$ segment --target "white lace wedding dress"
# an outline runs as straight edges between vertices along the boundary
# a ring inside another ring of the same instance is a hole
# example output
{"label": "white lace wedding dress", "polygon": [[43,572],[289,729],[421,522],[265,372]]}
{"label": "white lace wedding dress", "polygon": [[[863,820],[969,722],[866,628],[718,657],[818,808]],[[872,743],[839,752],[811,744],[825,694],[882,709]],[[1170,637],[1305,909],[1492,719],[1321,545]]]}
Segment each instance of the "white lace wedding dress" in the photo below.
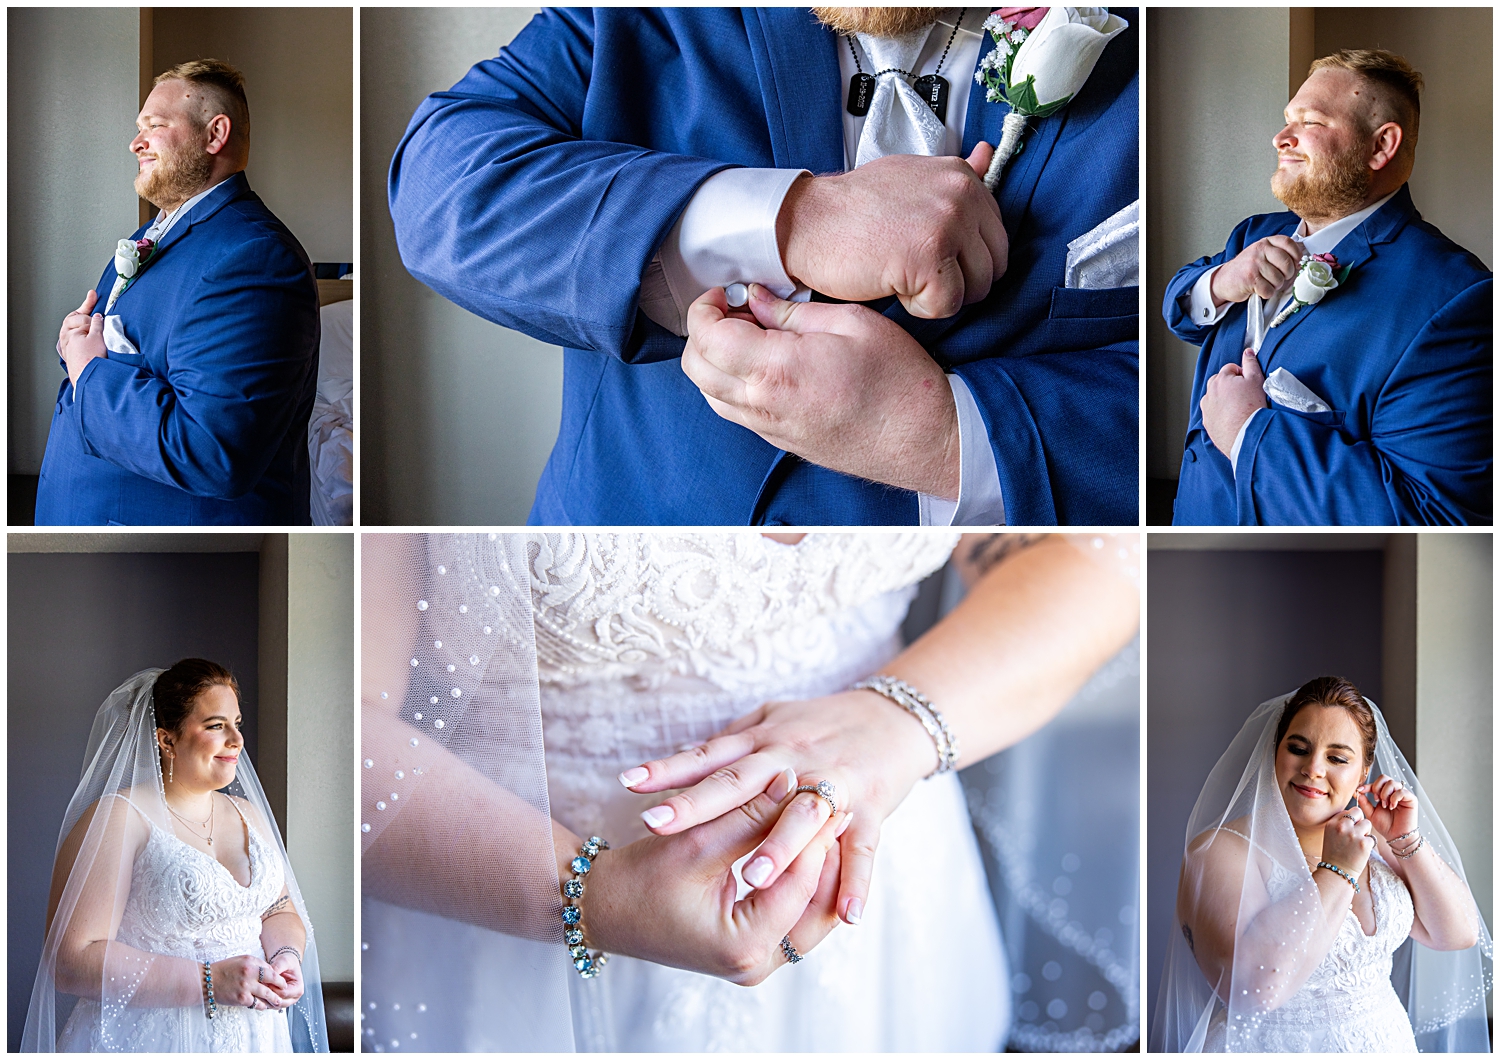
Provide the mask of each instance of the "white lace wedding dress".
{"label": "white lace wedding dress", "polygon": [[[240,812],[248,842],[250,882],[242,886],[220,862],[139,815],[150,824],[150,836],[134,861],[130,890],[116,937],[118,942],[139,950],[211,963],[244,954],[264,957],[260,942],[261,916],[283,890],[284,876],[281,858]],[[57,1051],[156,1052],[160,1043],[186,1038],[173,1027],[199,1016],[199,1009],[129,1007],[112,1000],[104,1013],[98,1000],[80,999],[59,1036]],[[286,1011],[259,1011],[222,1004],[208,1025],[212,1052],[292,1052]]]}
{"label": "white lace wedding dress", "polygon": [[[900,648],[899,629],[919,581],[945,562],[957,539],[950,535],[811,535],[792,546],[753,534],[541,535],[528,543],[549,792],[553,816],[578,834],[600,834],[619,846],[648,834],[638,815],[662,797],[632,794],[615,779],[622,770],[702,741],[763,702],[828,695],[880,669]],[[598,979],[573,983],[576,1042],[581,1049],[618,1051],[992,1051],[1001,1047],[1008,1022],[1008,989],[996,918],[958,779],[950,773],[921,782],[884,826],[867,911],[859,927],[840,926],[798,966],[783,968],[755,988],[618,956]]]}
{"label": "white lace wedding dress", "polygon": [[[1374,935],[1367,935],[1352,909],[1347,911],[1331,949],[1298,992],[1286,1004],[1258,1018],[1256,1026],[1238,1037],[1235,1051],[1284,1052],[1416,1053],[1417,1048],[1411,1022],[1391,983],[1393,953],[1408,939],[1415,914],[1407,886],[1375,852],[1369,859],[1369,885],[1375,924]],[[1226,1011],[1221,1005],[1210,1023],[1204,1051],[1226,1052]],[[1267,884],[1274,899],[1279,885],[1286,891],[1296,886],[1296,881],[1278,865],[1279,873]]]}

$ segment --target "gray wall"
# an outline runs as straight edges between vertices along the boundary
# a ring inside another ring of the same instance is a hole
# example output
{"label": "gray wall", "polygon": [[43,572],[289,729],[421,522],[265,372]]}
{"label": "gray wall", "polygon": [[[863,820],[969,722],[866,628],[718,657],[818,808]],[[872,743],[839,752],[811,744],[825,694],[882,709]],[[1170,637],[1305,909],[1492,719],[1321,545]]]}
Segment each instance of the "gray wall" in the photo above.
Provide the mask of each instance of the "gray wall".
{"label": "gray wall", "polygon": [[1190,386],[1198,350],[1168,333],[1159,311],[1167,281],[1186,262],[1222,250],[1231,228],[1250,214],[1285,209],[1268,190],[1275,163],[1269,139],[1282,127],[1282,108],[1305,77],[1308,59],[1345,47],[1385,47],[1405,55],[1425,76],[1420,144],[1410,189],[1420,212],[1488,264],[1492,262],[1492,17],[1489,9],[1404,8],[1154,8],[1148,18],[1147,472],[1151,478],[1177,478],[1189,415]]}
{"label": "gray wall", "polygon": [[314,262],[353,262],[353,21],[351,8],[157,8],[153,9],[152,75],[191,58],[218,58],[237,66],[245,76],[251,111],[252,147],[247,176],[255,191],[296,236]]}
{"label": "gray wall", "polygon": [[526,519],[540,472],[557,434],[561,404],[561,351],[471,315],[414,280],[400,263],[387,203],[386,175],[393,152],[418,104],[431,92],[448,89],[476,62],[494,56],[531,18],[536,8],[446,9],[362,8],[361,16],[362,270],[361,308],[362,522],[366,524],[520,524]]}
{"label": "gray wall", "polygon": [[1173,910],[1187,818],[1209,772],[1256,705],[1323,673],[1346,676],[1376,703],[1382,702],[1382,551],[1354,552],[1148,551],[1146,750],[1147,859],[1147,1021],[1154,1013]]}
{"label": "gray wall", "polygon": [[8,13],[8,118],[15,144],[8,159],[8,468],[11,473],[35,474],[39,471],[54,402],[63,374],[54,348],[62,320],[97,282],[118,240],[137,228],[137,200],[132,187],[136,167],[127,149],[138,108],[138,16],[136,8],[11,9]]}
{"label": "gray wall", "polygon": [[1191,383],[1197,348],[1181,342],[1168,332],[1159,310],[1167,282],[1184,263],[1221,250],[1232,227],[1248,215],[1284,209],[1268,189],[1275,162],[1269,141],[1282,125],[1281,112],[1287,101],[1291,23],[1286,8],[1152,8],[1147,18],[1147,429],[1147,476],[1176,479],[1188,420]]}
{"label": "gray wall", "polygon": [[8,939],[9,1049],[18,1048],[41,948],[52,861],[64,812],[77,784],[90,726],[101,702],[128,676],[148,666],[166,666],[188,655],[209,658],[229,666],[241,683],[247,750],[254,762],[257,752],[257,701],[258,555],[244,552],[208,554],[11,554],[8,558]]}

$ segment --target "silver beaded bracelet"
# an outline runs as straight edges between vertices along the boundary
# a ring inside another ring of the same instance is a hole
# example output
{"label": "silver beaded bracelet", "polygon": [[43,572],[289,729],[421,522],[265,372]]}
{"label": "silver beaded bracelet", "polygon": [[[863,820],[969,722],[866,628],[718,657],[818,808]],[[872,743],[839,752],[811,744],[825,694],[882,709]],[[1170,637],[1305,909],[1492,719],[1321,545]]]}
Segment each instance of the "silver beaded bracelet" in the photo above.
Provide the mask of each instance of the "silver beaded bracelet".
{"label": "silver beaded bracelet", "polygon": [[923,694],[906,682],[888,675],[878,674],[855,684],[851,690],[870,690],[892,701],[910,713],[922,724],[935,744],[938,756],[938,765],[933,774],[953,771],[959,752],[957,741],[942,715]]}
{"label": "silver beaded bracelet", "polygon": [[565,927],[565,940],[573,965],[583,979],[595,978],[608,962],[608,955],[602,952],[590,954],[584,943],[581,906],[576,902],[582,898],[584,891],[583,877],[591,870],[593,861],[601,851],[609,849],[609,843],[597,836],[592,836],[582,844],[579,854],[570,861],[572,877],[562,885],[562,892],[567,901],[562,908],[562,920]]}

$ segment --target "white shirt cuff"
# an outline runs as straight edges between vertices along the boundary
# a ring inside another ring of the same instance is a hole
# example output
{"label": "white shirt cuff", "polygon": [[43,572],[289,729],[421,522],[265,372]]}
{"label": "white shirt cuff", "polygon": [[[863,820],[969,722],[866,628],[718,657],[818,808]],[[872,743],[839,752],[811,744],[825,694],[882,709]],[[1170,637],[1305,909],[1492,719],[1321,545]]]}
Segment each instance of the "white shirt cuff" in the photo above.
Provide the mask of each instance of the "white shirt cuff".
{"label": "white shirt cuff", "polygon": [[783,267],[777,240],[776,223],[787,189],[806,170],[735,168],[719,172],[702,182],[642,275],[640,308],[649,318],[678,335],[686,336],[686,310],[705,290],[734,283],[759,283],[785,299],[800,292]]}
{"label": "white shirt cuff", "polygon": [[1207,327],[1216,323],[1225,316],[1233,304],[1228,302],[1216,307],[1211,290],[1212,278],[1221,266],[1217,266],[1204,273],[1194,285],[1190,295],[1190,310],[1192,322],[1197,327]]}
{"label": "white shirt cuff", "polygon": [[920,526],[937,526],[1004,525],[1005,511],[997,464],[982,415],[968,386],[958,374],[948,374],[947,378],[954,396],[960,434],[960,487],[957,501],[922,493],[918,493]]}
{"label": "white shirt cuff", "polygon": [[1233,471],[1237,478],[1237,460],[1245,437],[1250,424],[1261,409],[1256,409],[1243,423],[1237,434],[1230,451],[1230,458]]}

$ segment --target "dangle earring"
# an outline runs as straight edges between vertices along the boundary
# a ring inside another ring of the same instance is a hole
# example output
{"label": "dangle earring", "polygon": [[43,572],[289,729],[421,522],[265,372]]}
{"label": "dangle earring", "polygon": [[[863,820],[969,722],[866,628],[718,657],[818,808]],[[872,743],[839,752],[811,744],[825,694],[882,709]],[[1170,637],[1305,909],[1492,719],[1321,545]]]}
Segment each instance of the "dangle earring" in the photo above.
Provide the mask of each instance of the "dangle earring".
{"label": "dangle earring", "polygon": [[175,759],[175,754],[168,757],[168,783],[173,783],[173,770]]}

